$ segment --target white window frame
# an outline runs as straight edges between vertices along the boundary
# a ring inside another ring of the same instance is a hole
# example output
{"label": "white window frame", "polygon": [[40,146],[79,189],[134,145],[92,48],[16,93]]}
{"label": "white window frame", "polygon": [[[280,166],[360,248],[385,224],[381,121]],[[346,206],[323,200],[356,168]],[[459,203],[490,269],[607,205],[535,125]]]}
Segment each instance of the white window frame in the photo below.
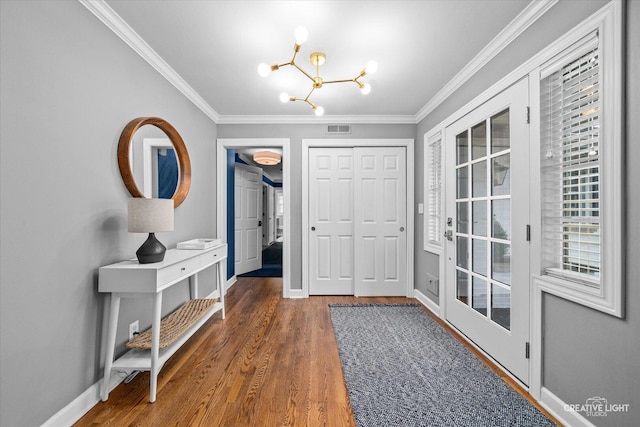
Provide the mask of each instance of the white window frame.
{"label": "white window frame", "polygon": [[[538,103],[540,98],[541,71],[555,64],[567,62],[575,48],[587,39],[593,32],[597,31],[600,62],[600,88],[601,102],[599,164],[600,183],[599,184],[601,232],[600,241],[600,279],[596,284],[547,274],[538,258],[540,274],[533,277],[534,285],[541,290],[617,317],[624,317],[623,273],[624,269],[622,228],[624,207],[623,202],[623,108],[622,15],[620,1],[613,1],[584,25],[579,26],[563,38],[562,51],[539,66],[536,72],[538,91]],[[542,243],[542,214],[538,212],[540,233],[538,238]],[[539,116],[535,123],[540,127]],[[546,149],[540,145],[539,150]],[[538,178],[537,185],[541,185]],[[537,256],[541,258],[541,252]]]}
{"label": "white window frame", "polygon": [[[443,251],[443,234],[444,226],[443,222],[444,192],[444,173],[443,175],[444,160],[443,129],[439,127],[431,130],[424,135],[424,231],[424,250],[436,254],[441,255]],[[434,184],[432,179],[434,176],[431,169],[432,164],[437,161],[439,162],[440,168],[438,172],[439,176]],[[432,230],[430,222],[430,217],[432,214],[436,216],[436,220],[439,225],[439,230]],[[433,157],[439,154],[439,160]],[[439,153],[435,149],[439,147]]]}

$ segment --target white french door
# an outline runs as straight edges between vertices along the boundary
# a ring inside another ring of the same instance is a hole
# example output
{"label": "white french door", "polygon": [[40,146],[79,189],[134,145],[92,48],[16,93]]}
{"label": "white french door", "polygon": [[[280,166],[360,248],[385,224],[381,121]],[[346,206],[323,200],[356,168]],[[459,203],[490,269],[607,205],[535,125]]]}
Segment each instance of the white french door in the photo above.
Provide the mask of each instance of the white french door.
{"label": "white french door", "polygon": [[406,167],[406,149],[402,147],[371,147],[337,148],[309,148],[309,186],[308,190],[309,210],[309,294],[314,295],[328,295],[387,296],[400,295],[405,296],[407,292],[407,273],[406,202],[407,198]]}
{"label": "white french door", "polygon": [[235,163],[235,227],[234,231],[235,253],[235,274],[239,275],[262,268],[262,168]]}
{"label": "white french door", "polygon": [[529,208],[529,143],[527,119],[528,83],[526,78],[502,92],[445,129],[446,192],[449,196],[446,205],[446,319],[524,383],[528,384],[529,298],[529,244],[528,240]]}

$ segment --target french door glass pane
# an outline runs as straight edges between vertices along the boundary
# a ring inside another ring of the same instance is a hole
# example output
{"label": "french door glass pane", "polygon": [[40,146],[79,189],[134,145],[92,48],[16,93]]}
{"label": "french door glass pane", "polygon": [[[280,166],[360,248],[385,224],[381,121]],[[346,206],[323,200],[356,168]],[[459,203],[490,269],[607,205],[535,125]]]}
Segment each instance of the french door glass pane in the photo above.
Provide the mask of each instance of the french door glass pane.
{"label": "french door glass pane", "polygon": [[487,271],[487,240],[473,239],[472,255],[473,271],[484,276],[488,276]]}
{"label": "french door glass pane", "polygon": [[492,161],[492,196],[509,195],[510,193],[510,154],[506,154],[501,156],[495,157]]}
{"label": "french door glass pane", "polygon": [[481,201],[476,201],[472,202],[472,208],[473,234],[479,236],[487,236],[487,203],[486,199]]}
{"label": "french door glass pane", "polygon": [[457,135],[456,208],[456,239],[457,247],[456,290],[458,299],[506,329],[510,329],[511,241],[510,129],[509,108]]}
{"label": "french door glass pane", "polygon": [[510,137],[509,114],[509,110],[507,109],[491,118],[491,153],[493,154],[510,148]]}
{"label": "french door glass pane", "polygon": [[457,299],[463,302],[468,305],[469,303],[469,275],[463,271],[457,270],[456,279],[456,291]]}
{"label": "french door glass pane", "polygon": [[483,197],[487,196],[487,164],[486,160],[473,164],[472,169],[472,188],[472,197]]}
{"label": "french door glass pane", "polygon": [[511,266],[510,262],[511,258],[511,245],[502,243],[498,243],[492,242],[492,278],[497,281],[509,285],[511,284]]}
{"label": "french door glass pane", "polygon": [[469,265],[468,258],[468,238],[464,237],[457,237],[457,265],[462,268],[467,269],[469,268],[468,263]]}
{"label": "french door glass pane", "polygon": [[509,289],[506,289],[498,285],[492,284],[491,311],[491,316],[492,320],[506,329],[510,331],[511,297],[511,293]]}
{"label": "french door glass pane", "polygon": [[457,145],[456,155],[457,159],[456,164],[459,165],[468,162],[469,158],[468,135],[467,131],[466,131],[456,136],[456,147]]}
{"label": "french door glass pane", "polygon": [[480,278],[473,276],[473,282],[472,289],[473,293],[472,304],[472,308],[486,316],[487,314],[488,297],[487,292],[487,282]]}
{"label": "french door glass pane", "polygon": [[465,166],[457,169],[457,198],[460,199],[467,198],[469,193],[468,189],[469,175],[468,177],[469,171],[469,167]]}
{"label": "french door glass pane", "polygon": [[487,147],[486,122],[484,121],[472,128],[471,132],[472,136],[472,160],[473,160],[487,156]]}
{"label": "french door glass pane", "polygon": [[469,221],[468,202],[457,202],[457,233],[468,234],[469,232]]}
{"label": "french door glass pane", "polygon": [[497,239],[510,240],[511,238],[511,224],[510,199],[500,199],[492,201],[492,216],[493,220],[492,231],[492,237]]}

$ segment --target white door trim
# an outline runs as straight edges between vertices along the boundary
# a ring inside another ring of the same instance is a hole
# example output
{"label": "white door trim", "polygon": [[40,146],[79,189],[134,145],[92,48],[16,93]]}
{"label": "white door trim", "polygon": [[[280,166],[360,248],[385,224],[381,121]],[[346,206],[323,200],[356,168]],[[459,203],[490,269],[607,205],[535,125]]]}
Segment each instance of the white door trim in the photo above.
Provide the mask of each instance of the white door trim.
{"label": "white door trim", "polygon": [[309,297],[309,259],[309,241],[307,232],[309,228],[309,196],[306,190],[309,184],[309,149],[316,147],[327,148],[334,147],[338,148],[359,147],[383,147],[388,146],[405,147],[407,159],[406,165],[407,169],[407,267],[407,281],[406,296],[412,298],[414,294],[414,235],[415,231],[414,224],[414,139],[302,139],[302,146],[302,263],[302,297]]}
{"label": "white door trim", "polygon": [[[217,138],[217,183],[216,187],[217,203],[217,223],[218,236],[223,242],[227,243],[227,198],[221,195],[226,195],[227,183],[227,149],[233,149],[259,147],[283,148],[283,185],[282,189],[284,198],[284,225],[283,248],[283,298],[291,298],[291,211],[291,165],[292,161],[290,143],[290,139],[286,138]],[[227,273],[226,262],[223,267],[225,278]],[[235,276],[228,281],[235,282]]]}

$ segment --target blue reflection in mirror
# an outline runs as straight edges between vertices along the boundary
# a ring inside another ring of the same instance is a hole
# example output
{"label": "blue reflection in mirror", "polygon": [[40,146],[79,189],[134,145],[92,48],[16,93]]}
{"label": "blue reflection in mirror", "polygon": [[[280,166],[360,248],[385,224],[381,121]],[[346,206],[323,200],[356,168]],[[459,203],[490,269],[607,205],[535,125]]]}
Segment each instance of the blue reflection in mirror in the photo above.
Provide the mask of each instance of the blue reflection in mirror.
{"label": "blue reflection in mirror", "polygon": [[175,193],[178,183],[178,163],[174,149],[167,148],[167,149],[157,149],[158,194],[158,198],[167,199],[171,199]]}

